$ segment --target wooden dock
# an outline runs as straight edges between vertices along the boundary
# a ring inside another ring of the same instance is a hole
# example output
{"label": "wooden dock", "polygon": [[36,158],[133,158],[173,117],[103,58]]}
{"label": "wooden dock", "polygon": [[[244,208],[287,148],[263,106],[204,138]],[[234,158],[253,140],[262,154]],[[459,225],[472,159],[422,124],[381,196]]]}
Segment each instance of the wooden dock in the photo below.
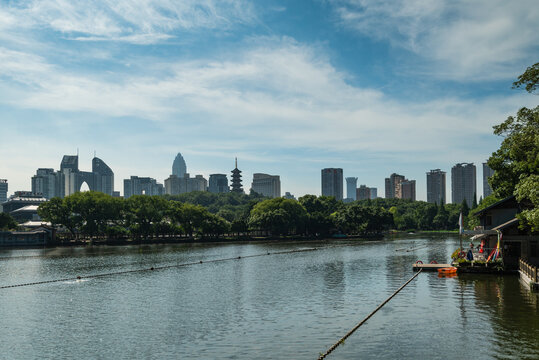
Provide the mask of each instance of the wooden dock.
{"label": "wooden dock", "polygon": [[445,268],[453,266],[450,264],[413,264],[413,271],[417,271],[420,269],[422,269],[424,271],[436,271],[441,268]]}

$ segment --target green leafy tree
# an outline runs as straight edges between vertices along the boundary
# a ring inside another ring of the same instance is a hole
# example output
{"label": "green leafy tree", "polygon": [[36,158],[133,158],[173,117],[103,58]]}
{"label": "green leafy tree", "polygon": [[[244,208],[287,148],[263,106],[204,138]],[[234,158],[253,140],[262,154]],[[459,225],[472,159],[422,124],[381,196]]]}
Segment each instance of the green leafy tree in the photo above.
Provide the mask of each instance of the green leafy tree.
{"label": "green leafy tree", "polygon": [[529,67],[528,67],[524,73],[518,77],[518,80],[513,83],[513,88],[521,88],[523,85],[527,92],[532,93],[536,91],[539,80],[539,63],[537,63]]}
{"label": "green leafy tree", "polygon": [[78,214],[74,212],[70,204],[64,199],[55,197],[39,205],[38,210],[38,215],[44,220],[51,223],[52,227],[63,226],[70,232],[73,237],[76,237],[82,226],[82,219]]}
{"label": "green leafy tree", "polygon": [[521,222],[531,227],[531,230],[535,232],[539,232],[539,175],[533,174],[522,179],[516,187],[516,196],[519,201],[529,201],[533,204],[533,208],[524,210],[518,215]]}
{"label": "green leafy tree", "polygon": [[10,214],[1,212],[3,213],[0,213],[0,230],[10,230],[18,228],[18,224],[15,220]]}
{"label": "green leafy tree", "polygon": [[438,211],[436,215],[433,220],[433,224],[436,229],[443,230],[447,229],[449,224],[449,213],[446,209],[444,204],[443,200],[438,208]]}
{"label": "green leafy tree", "polygon": [[251,211],[248,223],[251,229],[268,231],[277,236],[293,232],[298,233],[302,233],[305,227],[305,221],[307,217],[307,213],[304,207],[296,200],[280,198],[273,198],[257,203]]}
{"label": "green leafy tree", "polygon": [[162,227],[162,223],[168,220],[167,214],[170,214],[170,206],[169,202],[160,196],[135,195],[130,197],[126,201],[126,218],[129,230],[134,236],[139,237],[147,238],[151,235],[155,235],[159,234],[158,230]]}
{"label": "green leafy tree", "polygon": [[[489,182],[496,197],[502,198],[512,195],[516,195],[519,201],[530,201],[532,205],[531,209],[523,211],[519,216],[522,226],[529,225],[533,231],[539,231],[539,200],[537,194],[539,186],[539,106],[533,108],[522,107],[517,113],[516,117],[510,116],[502,123],[494,127],[494,133],[504,138],[498,150],[488,159],[488,165],[495,171]],[[539,79],[539,62],[527,69],[513,84],[515,88],[523,87],[530,93],[535,93]]]}

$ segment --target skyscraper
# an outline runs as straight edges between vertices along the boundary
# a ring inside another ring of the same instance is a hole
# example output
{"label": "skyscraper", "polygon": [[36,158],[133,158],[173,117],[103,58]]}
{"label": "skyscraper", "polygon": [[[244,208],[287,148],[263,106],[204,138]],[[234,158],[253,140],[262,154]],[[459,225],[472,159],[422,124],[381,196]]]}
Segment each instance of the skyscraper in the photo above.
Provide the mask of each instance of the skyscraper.
{"label": "skyscraper", "polygon": [[254,173],[253,176],[253,181],[251,186],[251,190],[264,196],[267,196],[272,198],[281,197],[281,190],[280,177],[277,175],[272,175],[260,173]]}
{"label": "skyscraper", "polygon": [[210,174],[208,191],[214,193],[226,193],[230,191],[228,184],[228,180],[226,174]]}
{"label": "skyscraper", "polygon": [[94,190],[99,191],[112,196],[114,191],[114,174],[111,168],[102,160],[96,157],[92,158],[92,169],[94,180]]}
{"label": "skyscraper", "polygon": [[186,173],[187,173],[186,165],[185,161],[182,156],[181,153],[178,153],[175,158],[172,168],[172,174],[177,176],[179,178],[183,178],[185,174]]}
{"label": "skyscraper", "polygon": [[359,200],[363,200],[370,199],[371,197],[371,193],[370,188],[365,185],[360,185],[356,190],[356,199]]}
{"label": "skyscraper", "polygon": [[6,179],[0,179],[0,212],[1,210],[1,204],[7,201],[8,184],[8,180]]}
{"label": "skyscraper", "polygon": [[494,173],[494,171],[489,167],[487,163],[483,163],[483,198],[484,198],[492,194],[492,189],[488,181],[488,177],[489,179]]}
{"label": "skyscraper", "polygon": [[38,194],[41,193],[46,199],[50,199],[57,196],[61,197],[60,190],[60,173],[55,171],[51,168],[38,168],[36,174],[31,178],[32,184],[32,193]]}
{"label": "skyscraper", "polygon": [[403,199],[405,199],[415,201],[416,199],[416,181],[414,180],[407,180],[407,179],[399,183],[398,188],[398,193],[396,197]]}
{"label": "skyscraper", "polygon": [[446,172],[442,171],[439,169],[434,169],[427,173],[426,172],[427,180],[427,202],[440,204],[443,202],[445,205],[446,201]]}
{"label": "skyscraper", "polygon": [[452,189],[452,202],[456,204],[462,203],[465,198],[467,203],[471,207],[474,197],[476,194],[476,166],[472,163],[459,163],[452,167],[451,173]]}
{"label": "skyscraper", "polygon": [[232,175],[231,192],[243,193],[243,190],[241,180],[241,171],[238,169],[237,164],[237,157],[235,160],[235,168],[231,171]]}
{"label": "skyscraper", "polygon": [[352,200],[356,200],[357,199],[356,192],[357,186],[357,182],[358,178],[356,177],[348,177],[346,178],[347,190],[347,198]]}
{"label": "skyscraper", "polygon": [[326,168],[321,170],[321,174],[322,196],[332,196],[339,200],[343,200],[343,168]]}
{"label": "skyscraper", "polygon": [[124,179],[124,198],[128,198],[135,195],[163,195],[164,191],[163,184],[157,183],[155,179],[149,177],[145,177],[131,176],[130,179]]}
{"label": "skyscraper", "polygon": [[45,198],[49,199],[53,197],[62,197],[67,196],[79,191],[85,182],[89,189],[93,191],[98,191],[112,196],[114,192],[114,174],[110,167],[102,160],[96,157],[92,159],[92,172],[80,171],[78,167],[79,162],[78,155],[64,155],[60,167],[60,171],[55,171],[51,168],[39,168],[36,173],[32,178],[32,192],[37,193],[41,193]]}
{"label": "skyscraper", "polygon": [[385,198],[391,198],[400,197],[398,193],[399,185],[401,182],[405,180],[405,176],[394,173],[389,176],[391,177],[385,179]]}

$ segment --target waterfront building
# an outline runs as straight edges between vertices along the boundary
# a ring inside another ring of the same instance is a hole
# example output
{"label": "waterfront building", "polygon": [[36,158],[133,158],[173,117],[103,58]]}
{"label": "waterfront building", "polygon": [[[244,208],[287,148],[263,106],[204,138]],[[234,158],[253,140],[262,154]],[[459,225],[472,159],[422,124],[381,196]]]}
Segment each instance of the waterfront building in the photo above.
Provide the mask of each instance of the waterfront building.
{"label": "waterfront building", "polygon": [[401,182],[400,181],[398,188],[399,189],[398,194],[398,198],[410,200],[415,201],[416,199],[416,181],[414,180],[406,180]]}
{"label": "waterfront building", "polygon": [[276,175],[272,175],[260,173],[253,174],[253,179],[251,187],[251,190],[261,195],[273,198],[280,197],[281,195],[281,191],[280,176]]}
{"label": "waterfront building", "polygon": [[174,175],[178,177],[179,178],[183,178],[184,176],[187,172],[186,164],[184,159],[180,152],[178,153],[175,158],[172,168],[172,175]]}
{"label": "waterfront building", "polygon": [[493,170],[489,167],[487,163],[482,163],[483,171],[483,198],[485,198],[488,196],[492,194],[492,189],[488,181],[489,178],[494,174],[494,170]]}
{"label": "waterfront building", "polygon": [[40,194],[29,191],[16,191],[13,195],[8,198],[7,201],[2,204],[4,212],[9,213],[17,222],[24,222],[30,220],[39,220],[37,213],[37,209],[39,205],[47,201],[47,199]]}
{"label": "waterfront building", "polygon": [[6,179],[0,179],[0,212],[2,212],[2,204],[7,201],[8,185],[8,180]]}
{"label": "waterfront building", "polygon": [[357,182],[358,178],[356,177],[346,177],[347,195],[347,199],[351,199],[351,201],[353,201],[357,199],[356,194]]}
{"label": "waterfront building", "polygon": [[427,202],[440,204],[443,202],[445,205],[446,201],[446,172],[442,171],[438,168],[426,173],[427,181]]}
{"label": "waterfront building", "polygon": [[405,176],[394,173],[390,175],[390,177],[385,179],[385,198],[394,198],[399,197],[399,185],[402,181],[405,181]]}
{"label": "waterfront building", "polygon": [[343,200],[343,168],[326,168],[321,170],[321,178],[322,196],[332,196],[339,200]]}
{"label": "waterfront building", "polygon": [[214,193],[226,193],[230,191],[228,184],[228,180],[226,174],[210,174],[208,191]]}
{"label": "waterfront building", "polygon": [[124,179],[124,198],[128,198],[135,195],[164,195],[164,186],[156,181],[155,179],[149,177],[145,177],[131,176],[130,179]]}
{"label": "waterfront building", "polygon": [[237,157],[235,160],[235,168],[231,171],[232,175],[231,192],[243,193],[243,190],[241,181],[241,171],[238,169],[237,164]]}
{"label": "waterfront building", "polygon": [[113,195],[114,191],[114,174],[110,167],[102,160],[96,157],[92,159],[92,172],[80,171],[78,167],[79,162],[78,155],[64,155],[58,172],[51,168],[39,168],[36,173],[32,178],[32,192],[37,193],[42,193],[45,198],[49,199],[53,197],[64,197],[79,191],[85,182],[90,190],[102,192],[109,195]]}
{"label": "waterfront building", "polygon": [[459,205],[465,199],[470,208],[473,203],[474,196],[476,195],[476,166],[472,163],[459,163],[452,167],[451,173],[452,189],[452,202]]}

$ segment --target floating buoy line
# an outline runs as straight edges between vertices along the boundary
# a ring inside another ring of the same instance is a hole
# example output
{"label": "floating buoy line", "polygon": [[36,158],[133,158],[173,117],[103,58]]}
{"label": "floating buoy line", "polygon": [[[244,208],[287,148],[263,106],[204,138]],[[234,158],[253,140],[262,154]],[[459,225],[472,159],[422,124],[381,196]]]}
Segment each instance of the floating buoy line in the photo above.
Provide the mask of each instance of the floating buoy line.
{"label": "floating buoy line", "polygon": [[[340,247],[346,247],[356,245],[366,244],[368,242],[363,242],[361,243],[352,243],[348,244],[334,245],[323,247],[304,248],[300,249],[274,252],[267,252],[259,254],[247,255],[218,259],[208,260],[202,260],[186,263],[162,266],[153,266],[149,268],[144,268],[129,270],[82,276],[80,275],[72,277],[57,279],[9,285],[0,286],[0,289],[4,289],[21,287],[37,285],[70,281],[74,281],[112,276],[126,274],[175,268],[184,267],[207,263],[213,263],[244,259],[272,255],[278,255],[294,253],[307,252],[315,251],[324,249]],[[369,244],[374,242],[369,242]]]}

